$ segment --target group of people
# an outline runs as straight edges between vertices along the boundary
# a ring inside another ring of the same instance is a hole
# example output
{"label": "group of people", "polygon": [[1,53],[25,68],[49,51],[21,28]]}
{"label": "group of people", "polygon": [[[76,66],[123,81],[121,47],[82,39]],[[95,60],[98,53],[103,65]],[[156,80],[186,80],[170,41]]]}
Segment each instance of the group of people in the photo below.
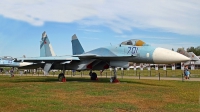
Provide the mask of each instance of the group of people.
{"label": "group of people", "polygon": [[185,66],[184,71],[184,75],[186,80],[189,79],[190,73],[189,68],[188,70],[188,66]]}

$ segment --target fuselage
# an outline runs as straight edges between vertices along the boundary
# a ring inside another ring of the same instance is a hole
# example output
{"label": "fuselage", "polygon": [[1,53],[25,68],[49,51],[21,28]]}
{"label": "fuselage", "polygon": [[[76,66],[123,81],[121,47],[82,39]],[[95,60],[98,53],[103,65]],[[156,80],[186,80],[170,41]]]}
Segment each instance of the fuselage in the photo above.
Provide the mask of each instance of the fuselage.
{"label": "fuselage", "polygon": [[149,46],[138,46],[124,45],[121,45],[117,46],[111,46],[99,48],[93,50],[85,53],[86,54],[94,54],[98,56],[94,58],[107,60],[114,61],[125,61],[139,63],[143,63],[162,64],[168,64],[180,62],[189,60],[190,59],[185,56],[176,52],[166,49],[157,47]]}

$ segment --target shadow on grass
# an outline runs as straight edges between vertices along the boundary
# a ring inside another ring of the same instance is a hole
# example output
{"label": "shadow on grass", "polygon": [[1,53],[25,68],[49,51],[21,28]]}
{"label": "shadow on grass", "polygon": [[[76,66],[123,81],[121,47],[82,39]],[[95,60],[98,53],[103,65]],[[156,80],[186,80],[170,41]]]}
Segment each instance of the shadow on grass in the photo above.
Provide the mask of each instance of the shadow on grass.
{"label": "shadow on grass", "polygon": [[[110,83],[110,78],[99,78],[99,80],[95,81],[93,81],[88,78],[67,78],[67,81],[70,82],[70,81],[73,82],[73,81],[80,82],[87,82],[102,83]],[[121,79],[119,84],[122,83],[122,84],[127,83],[138,84],[142,85],[157,86],[168,87],[172,87],[168,85],[162,85],[164,84],[160,85],[162,84],[151,84],[146,82],[142,82],[142,80],[140,81],[141,80],[136,80],[132,79],[132,80]],[[114,84],[116,83],[112,83],[110,84]]]}
{"label": "shadow on grass", "polygon": [[25,78],[10,78],[10,80],[6,80],[3,82],[11,82],[15,83],[26,82],[56,82],[59,81],[55,78],[47,78],[43,77],[45,78],[39,78],[31,77],[27,78],[29,77]]}
{"label": "shadow on grass", "polygon": [[[142,80],[141,81],[139,80],[135,81],[137,80],[129,81],[131,80],[123,80],[119,82],[128,83],[136,84],[143,85],[155,86],[168,87],[172,87],[168,85],[159,84],[155,84],[147,83],[149,81],[145,82],[141,82]],[[152,81],[152,80],[151,79],[151,81]]]}
{"label": "shadow on grass", "polygon": [[[101,83],[105,83],[116,84],[114,83],[110,83],[110,78],[99,78],[99,80],[95,81],[91,80],[88,78],[67,78],[67,82],[86,82]],[[155,86],[170,87],[169,85],[158,84],[146,83],[149,81],[145,82],[142,82],[142,80],[136,80],[132,79],[132,80],[121,79],[119,84],[131,83],[134,84],[144,85]]]}

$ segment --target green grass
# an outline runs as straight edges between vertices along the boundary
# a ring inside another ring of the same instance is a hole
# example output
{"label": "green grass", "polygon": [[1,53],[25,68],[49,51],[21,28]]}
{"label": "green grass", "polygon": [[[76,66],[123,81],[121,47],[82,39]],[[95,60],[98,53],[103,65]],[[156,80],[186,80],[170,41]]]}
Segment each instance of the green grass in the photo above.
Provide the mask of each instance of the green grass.
{"label": "green grass", "polygon": [[88,112],[113,112],[120,111],[118,112],[135,111],[159,111],[166,112],[171,111],[175,112],[180,111],[184,111],[199,112],[200,108],[200,103],[199,99],[200,95],[200,82],[184,81],[185,82],[179,81],[149,80],[127,79],[120,79],[121,83],[115,84],[109,83],[109,79],[99,77],[99,81],[90,81],[89,78],[67,77],[67,82],[58,82],[56,77],[34,76],[17,76],[10,78],[9,76],[5,76],[0,75],[0,111],[2,112],[6,111],[15,112],[27,112],[33,111],[42,112],[46,111],[51,112],[75,112],[79,111]]}

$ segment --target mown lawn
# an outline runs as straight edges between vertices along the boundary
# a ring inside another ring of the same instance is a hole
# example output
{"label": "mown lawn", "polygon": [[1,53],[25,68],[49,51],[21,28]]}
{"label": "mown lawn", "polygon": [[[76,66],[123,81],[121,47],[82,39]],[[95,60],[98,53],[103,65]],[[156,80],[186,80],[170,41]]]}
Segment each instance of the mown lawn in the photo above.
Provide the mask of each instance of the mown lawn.
{"label": "mown lawn", "polygon": [[143,111],[158,111],[163,112],[168,111],[173,112],[182,111],[199,112],[200,108],[200,82],[184,81],[167,81],[149,80],[127,79],[120,79],[121,82],[117,84],[113,84],[109,82],[109,79],[99,77],[99,81],[91,81],[87,78],[81,78],[67,77],[67,82],[58,82],[56,77],[36,76],[16,76],[12,78],[8,76],[0,76],[0,112],[25,112],[30,111],[45,112],[75,112],[79,111],[88,112],[108,112]]}

